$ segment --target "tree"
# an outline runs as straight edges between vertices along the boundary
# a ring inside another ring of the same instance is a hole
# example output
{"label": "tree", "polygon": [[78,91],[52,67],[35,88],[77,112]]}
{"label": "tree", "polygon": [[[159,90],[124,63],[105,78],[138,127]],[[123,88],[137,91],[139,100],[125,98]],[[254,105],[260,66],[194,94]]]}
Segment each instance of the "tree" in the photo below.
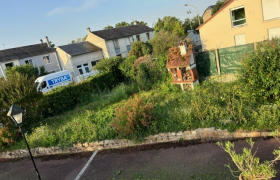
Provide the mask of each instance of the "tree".
{"label": "tree", "polygon": [[131,49],[129,53],[129,56],[135,56],[137,58],[142,57],[140,56],[148,55],[152,53],[152,48],[151,44],[142,42],[140,41],[136,41],[138,42],[134,42],[131,46]]}
{"label": "tree", "polygon": [[136,25],[141,25],[148,26],[146,22],[142,21],[140,21],[134,20],[136,21],[132,21],[131,24],[131,25],[138,24]]}
{"label": "tree", "polygon": [[53,41],[51,41],[49,42],[51,47],[54,48],[55,46],[56,45],[51,42]]}
{"label": "tree", "polygon": [[121,22],[116,24],[115,27],[116,28],[125,26],[129,26],[130,24],[124,21]]}
{"label": "tree", "polygon": [[169,48],[171,48],[177,46],[178,46],[178,44],[181,39],[178,34],[174,32],[172,33],[168,31],[162,30],[160,30],[156,35],[154,39],[151,42],[151,43],[153,47],[153,52],[155,56],[159,56],[168,52]]}
{"label": "tree", "polygon": [[114,27],[110,25],[107,26],[102,29],[106,30],[109,29],[113,29]]}
{"label": "tree", "polygon": [[182,23],[178,18],[169,16],[167,16],[162,19],[159,18],[157,23],[156,24],[154,29],[158,32],[161,30],[163,30],[167,31],[171,33],[176,33],[180,36],[181,36],[185,35],[185,31]]}
{"label": "tree", "polygon": [[86,40],[87,36],[87,34],[85,37],[81,38],[77,38],[77,40],[72,40],[71,43],[68,44],[71,44],[83,42]]}
{"label": "tree", "polygon": [[215,6],[212,11],[212,15],[213,15],[220,10],[220,8],[225,4],[223,3],[227,2],[227,0],[217,0],[216,4],[215,5]]}
{"label": "tree", "polygon": [[[188,29],[189,30],[195,29],[199,27],[199,22],[198,17],[197,15],[196,17],[195,17],[191,19],[188,18],[186,19],[185,20],[183,24],[183,26],[186,34]],[[200,18],[200,22],[203,23],[203,18],[201,17],[199,17]]]}

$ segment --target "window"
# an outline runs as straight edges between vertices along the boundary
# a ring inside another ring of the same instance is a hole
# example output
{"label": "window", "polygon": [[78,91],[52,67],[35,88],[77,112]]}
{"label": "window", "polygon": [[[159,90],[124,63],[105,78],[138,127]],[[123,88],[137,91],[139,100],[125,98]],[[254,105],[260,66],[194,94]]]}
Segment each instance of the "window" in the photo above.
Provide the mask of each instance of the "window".
{"label": "window", "polygon": [[45,64],[50,64],[51,62],[49,56],[44,56],[43,59]]}
{"label": "window", "polygon": [[81,76],[82,75],[90,72],[89,71],[88,63],[85,64],[76,66],[78,67],[77,68]]}
{"label": "window", "polygon": [[130,40],[129,38],[126,38],[126,44],[128,53],[131,49],[131,45]]}
{"label": "window", "polygon": [[92,67],[93,67],[101,60],[95,60],[97,61],[92,61],[91,63]]}
{"label": "window", "polygon": [[280,9],[279,0],[262,0],[263,17],[264,20],[274,19],[275,18],[279,18],[280,16]]}
{"label": "window", "polygon": [[277,37],[280,38],[280,27],[276,28],[270,29],[268,29],[268,35],[270,40],[273,38]]}
{"label": "window", "polygon": [[148,41],[149,39],[150,41],[150,34],[148,33],[146,33]]}
{"label": "window", "polygon": [[39,89],[40,91],[45,88],[47,87],[47,85],[46,81],[43,81],[40,86]]}
{"label": "window", "polygon": [[117,55],[120,54],[120,49],[118,40],[113,40],[114,45],[115,49],[115,51]]}
{"label": "window", "polygon": [[235,38],[235,45],[237,46],[241,45],[245,45],[246,43],[245,38],[245,34],[241,34],[243,35],[236,35]]}
{"label": "window", "polygon": [[138,41],[140,41],[140,35],[136,35],[137,42]]}
{"label": "window", "polygon": [[25,64],[28,64],[33,65],[32,59],[28,60],[25,60]]}
{"label": "window", "polygon": [[12,61],[11,63],[7,63],[5,64],[6,68],[11,67],[15,66],[14,65]]}
{"label": "window", "polygon": [[246,22],[245,10],[244,7],[240,7],[242,8],[235,9],[231,11],[232,25],[233,26],[239,26],[245,24]]}

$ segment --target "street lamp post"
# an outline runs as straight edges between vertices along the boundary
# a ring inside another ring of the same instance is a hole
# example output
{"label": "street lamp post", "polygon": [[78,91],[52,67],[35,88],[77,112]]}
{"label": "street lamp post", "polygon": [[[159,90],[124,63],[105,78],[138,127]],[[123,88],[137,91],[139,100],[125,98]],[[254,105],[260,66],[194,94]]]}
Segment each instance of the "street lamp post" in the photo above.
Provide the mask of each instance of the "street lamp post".
{"label": "street lamp post", "polygon": [[191,14],[191,10],[190,10],[186,12],[188,13],[186,14],[189,14],[189,18],[191,29],[192,29],[191,19],[190,14]]}
{"label": "street lamp post", "polygon": [[22,134],[24,140],[26,144],[32,161],[37,175],[39,180],[41,180],[41,178],[39,172],[37,168],[31,152],[28,144],[25,137],[24,133],[22,129],[23,117],[23,113],[24,111],[20,108],[14,105],[12,105],[7,115],[8,117],[12,117],[11,118],[19,128]]}
{"label": "street lamp post", "polygon": [[193,5],[187,4],[184,5],[187,6],[191,6],[195,8],[197,12],[198,15],[199,25],[201,25],[200,21],[199,12],[197,8]]}

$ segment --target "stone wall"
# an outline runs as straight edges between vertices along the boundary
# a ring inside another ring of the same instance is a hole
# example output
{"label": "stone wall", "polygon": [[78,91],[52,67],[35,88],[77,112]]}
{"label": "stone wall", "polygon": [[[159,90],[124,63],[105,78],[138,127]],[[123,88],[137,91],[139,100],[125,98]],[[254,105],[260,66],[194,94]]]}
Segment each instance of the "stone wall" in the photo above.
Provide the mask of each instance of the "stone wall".
{"label": "stone wall", "polygon": [[[111,140],[107,140],[96,142],[92,142],[88,143],[88,142],[82,144],[80,143],[76,144],[69,148],[63,149],[57,147],[43,148],[39,147],[31,150],[33,156],[36,157],[48,155],[69,154],[84,152],[89,152],[97,150],[113,149],[117,149],[136,146],[147,145],[161,143],[174,142],[184,140],[184,141],[191,140],[211,140],[215,141],[224,140],[230,140],[246,138],[271,137],[271,132],[249,131],[251,132],[239,130],[231,133],[226,130],[215,129],[214,127],[211,128],[207,128],[201,129],[201,128],[194,130],[190,131],[166,133],[161,133],[157,135],[153,135],[146,137],[142,143],[136,143],[132,141],[124,139]],[[20,150],[9,151],[0,153],[0,158],[21,158],[29,156],[27,149],[18,149]]]}

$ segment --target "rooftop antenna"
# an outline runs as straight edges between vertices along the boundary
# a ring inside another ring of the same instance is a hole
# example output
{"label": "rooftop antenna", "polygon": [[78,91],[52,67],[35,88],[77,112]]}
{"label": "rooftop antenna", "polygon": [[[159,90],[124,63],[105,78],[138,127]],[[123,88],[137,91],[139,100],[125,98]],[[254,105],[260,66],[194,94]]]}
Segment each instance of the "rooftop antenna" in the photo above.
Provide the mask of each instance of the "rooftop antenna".
{"label": "rooftop antenna", "polygon": [[5,51],[5,44],[3,44],[4,49]]}

